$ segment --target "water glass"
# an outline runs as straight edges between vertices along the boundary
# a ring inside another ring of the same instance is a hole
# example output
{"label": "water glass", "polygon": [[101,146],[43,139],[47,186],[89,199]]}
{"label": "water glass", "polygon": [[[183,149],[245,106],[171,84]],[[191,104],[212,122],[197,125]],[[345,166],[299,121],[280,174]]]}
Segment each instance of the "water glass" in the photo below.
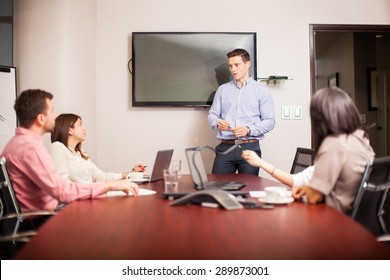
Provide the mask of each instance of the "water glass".
{"label": "water glass", "polygon": [[179,179],[181,177],[180,173],[181,169],[181,160],[176,160],[178,161],[173,161],[171,164],[171,168],[172,170],[176,170],[178,171],[178,175]]}
{"label": "water glass", "polygon": [[165,193],[174,193],[178,192],[178,170],[170,169],[164,169],[163,171],[164,177],[164,181]]}

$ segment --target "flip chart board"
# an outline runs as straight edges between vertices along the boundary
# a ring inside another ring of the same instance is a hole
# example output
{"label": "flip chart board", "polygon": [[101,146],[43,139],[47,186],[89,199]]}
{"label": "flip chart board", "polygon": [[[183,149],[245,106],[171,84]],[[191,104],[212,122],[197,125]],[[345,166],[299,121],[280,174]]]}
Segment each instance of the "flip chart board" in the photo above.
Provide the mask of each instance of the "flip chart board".
{"label": "flip chart board", "polygon": [[16,97],[16,70],[14,67],[10,67],[0,66],[0,153],[10,138],[14,135],[17,124],[17,120],[16,115],[14,109],[14,104]]}

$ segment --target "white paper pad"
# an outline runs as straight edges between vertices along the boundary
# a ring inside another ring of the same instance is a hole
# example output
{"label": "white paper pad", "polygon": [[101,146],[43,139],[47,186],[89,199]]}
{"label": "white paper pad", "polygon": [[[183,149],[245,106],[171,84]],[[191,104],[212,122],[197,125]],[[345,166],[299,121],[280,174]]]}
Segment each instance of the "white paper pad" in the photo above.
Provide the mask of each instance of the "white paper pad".
{"label": "white paper pad", "polygon": [[[127,194],[122,191],[108,191],[107,193],[107,197],[125,196],[133,196],[133,194],[131,193]],[[155,191],[148,189],[143,188],[139,188],[139,192],[138,195],[140,196],[145,195],[149,195],[156,194],[156,191]]]}

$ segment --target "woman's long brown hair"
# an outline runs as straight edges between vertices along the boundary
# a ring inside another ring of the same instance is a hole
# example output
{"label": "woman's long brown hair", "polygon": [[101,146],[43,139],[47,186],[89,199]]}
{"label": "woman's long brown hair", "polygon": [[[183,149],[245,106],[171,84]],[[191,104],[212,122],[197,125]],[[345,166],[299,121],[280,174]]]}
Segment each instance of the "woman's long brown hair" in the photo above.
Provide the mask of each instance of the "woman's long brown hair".
{"label": "woman's long brown hair", "polygon": [[[67,144],[69,136],[69,130],[70,128],[74,128],[74,126],[78,119],[82,120],[81,119],[81,117],[75,114],[67,113],[69,114],[61,114],[56,118],[55,122],[55,126],[54,130],[51,134],[51,141],[52,143],[57,141],[63,143],[68,148]],[[82,151],[81,146],[81,142],[76,145],[75,150],[76,152],[77,150],[86,161],[90,158]]]}
{"label": "woman's long brown hair", "polygon": [[324,88],[317,91],[313,96],[311,100],[310,107],[311,124],[316,138],[316,145],[315,149],[318,150],[319,147],[324,139],[329,135],[351,134],[358,129],[362,129],[359,112],[355,104],[348,94],[339,88],[335,87]]}

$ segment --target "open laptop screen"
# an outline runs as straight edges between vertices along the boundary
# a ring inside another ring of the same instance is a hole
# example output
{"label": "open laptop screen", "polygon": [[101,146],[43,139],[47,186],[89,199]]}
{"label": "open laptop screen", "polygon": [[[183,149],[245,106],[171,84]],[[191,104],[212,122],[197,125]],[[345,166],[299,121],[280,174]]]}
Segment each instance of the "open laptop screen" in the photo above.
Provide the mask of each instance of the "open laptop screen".
{"label": "open laptop screen", "polygon": [[169,169],[170,164],[171,160],[174,150],[172,149],[168,149],[166,150],[159,150],[157,153],[152,172],[150,178],[150,182],[160,180],[164,179],[163,174],[163,170],[165,169]]}
{"label": "open laptop screen", "polygon": [[207,183],[208,179],[206,171],[204,164],[202,155],[201,151],[199,147],[193,147],[189,148],[186,148],[186,155],[188,164],[192,178],[194,184],[198,186],[201,182],[203,183]]}
{"label": "open laptop screen", "polygon": [[210,148],[207,146],[202,147],[194,147],[185,149],[188,163],[191,175],[194,183],[197,189],[212,189],[219,188],[230,191],[235,191],[240,189],[244,187],[246,183],[240,182],[212,182],[208,181],[208,177],[206,171],[201,151],[205,147]]}

